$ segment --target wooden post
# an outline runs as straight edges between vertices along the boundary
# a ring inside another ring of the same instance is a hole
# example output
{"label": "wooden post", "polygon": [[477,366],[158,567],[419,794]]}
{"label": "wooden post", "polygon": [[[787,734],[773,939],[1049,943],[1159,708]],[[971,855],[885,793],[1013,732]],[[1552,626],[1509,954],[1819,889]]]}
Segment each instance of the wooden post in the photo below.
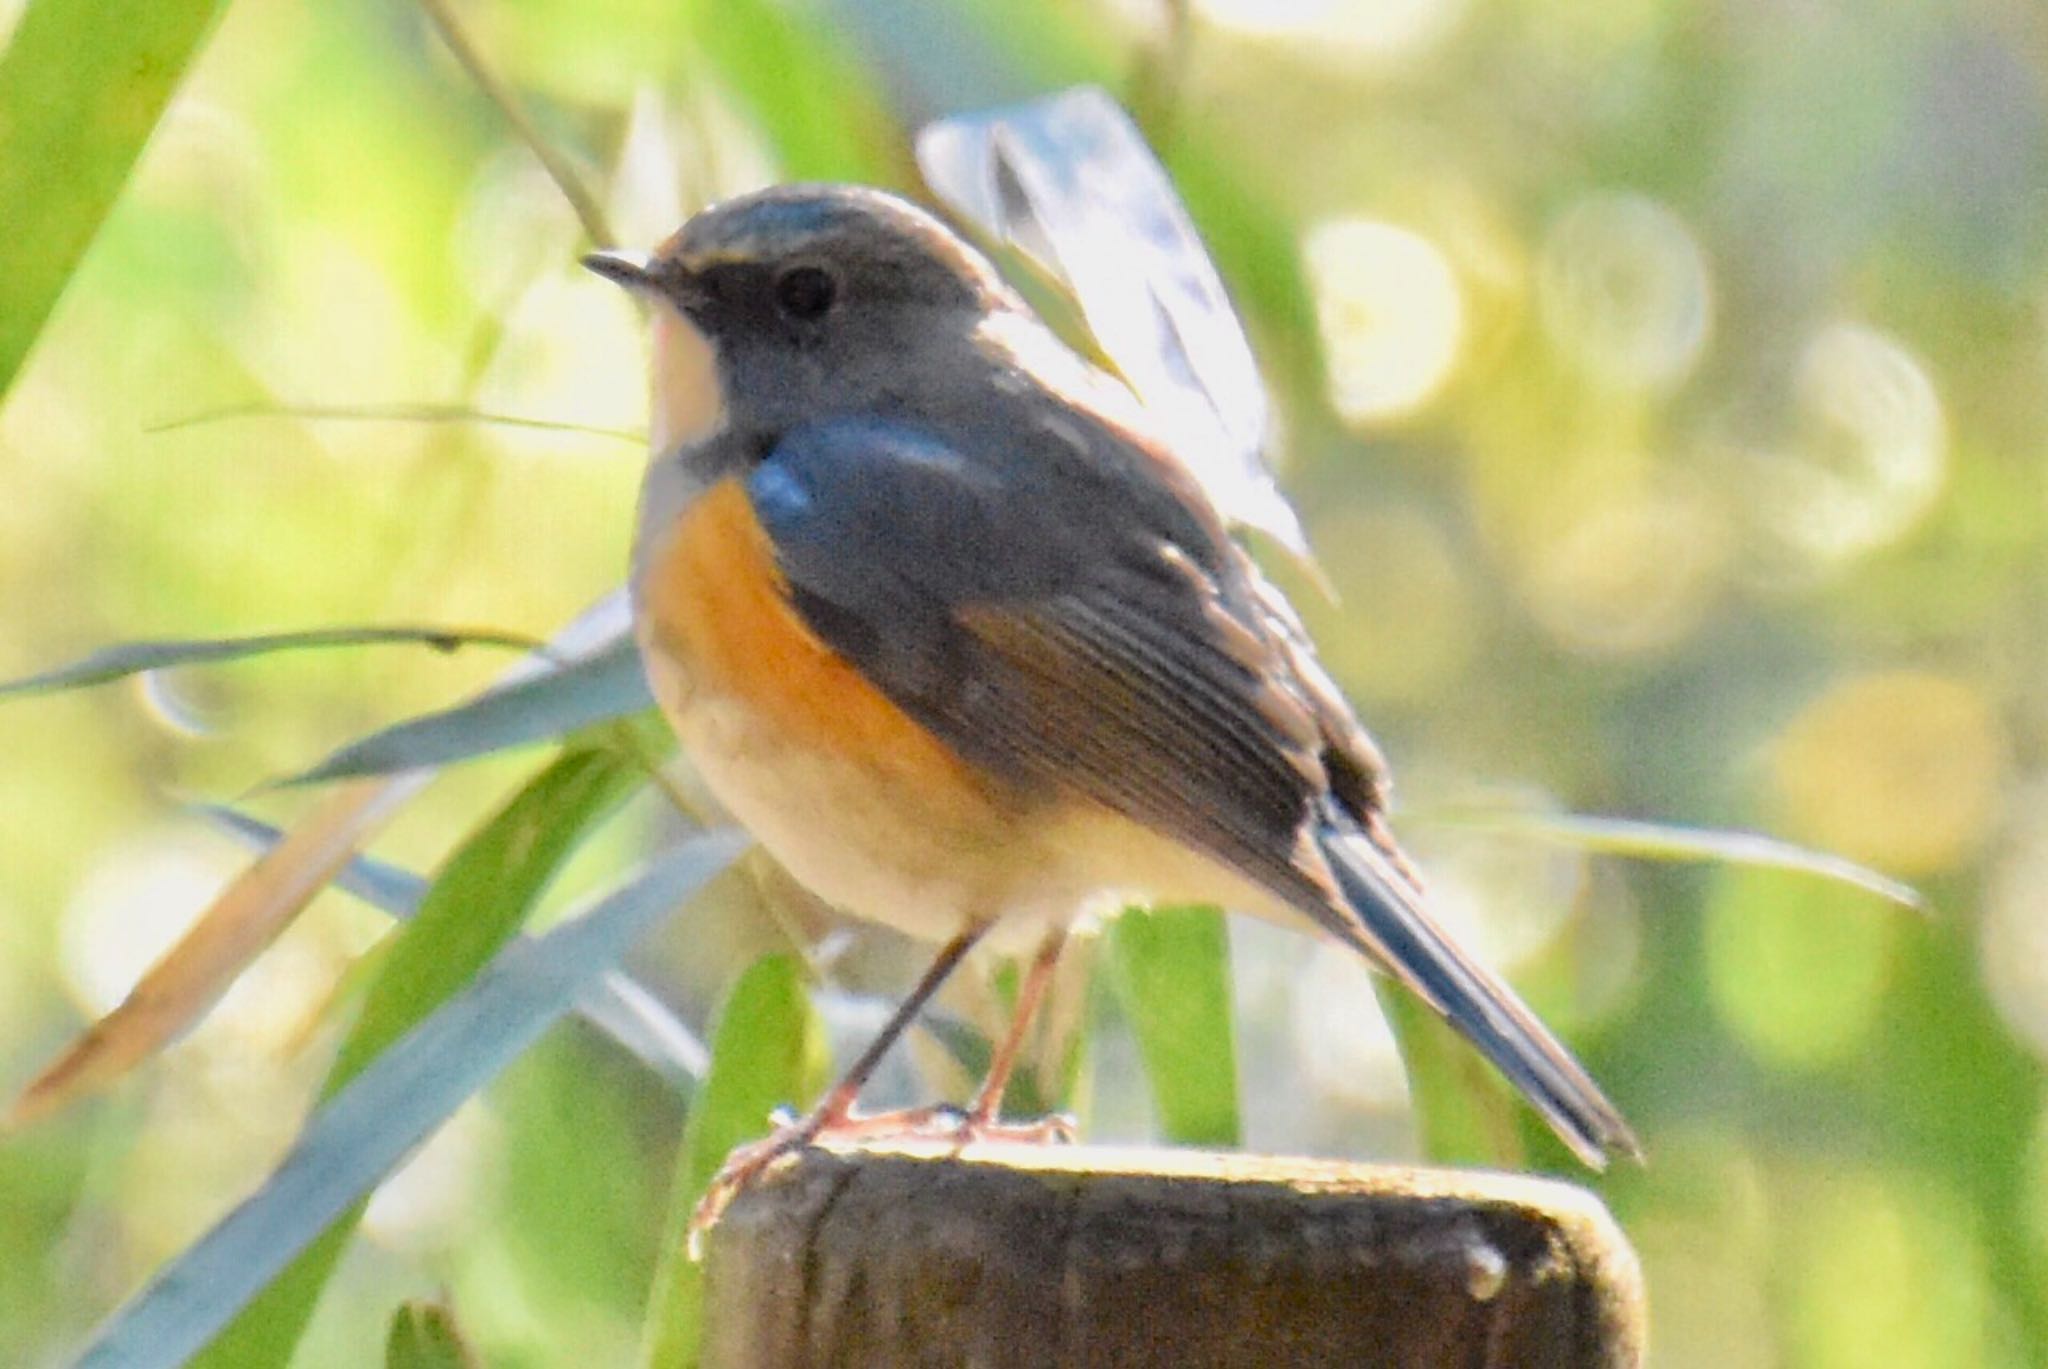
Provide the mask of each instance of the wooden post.
{"label": "wooden post", "polygon": [[941,1146],[894,1146],[810,1151],[736,1200],[709,1239],[704,1369],[794,1369],[805,1366],[1416,1366],[1618,1369],[1643,1363],[1646,1314],[1636,1257],[1597,1197],[1562,1182],[1490,1173],[1344,1164],[1196,1152],[976,1145],[955,1158]]}

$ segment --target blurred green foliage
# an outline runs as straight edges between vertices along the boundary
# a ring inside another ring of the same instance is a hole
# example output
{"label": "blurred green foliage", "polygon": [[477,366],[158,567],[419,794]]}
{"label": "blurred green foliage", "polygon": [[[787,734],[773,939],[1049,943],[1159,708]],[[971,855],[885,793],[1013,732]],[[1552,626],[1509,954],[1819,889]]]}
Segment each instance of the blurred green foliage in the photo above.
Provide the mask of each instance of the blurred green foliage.
{"label": "blurred green foliage", "polygon": [[[1003,5],[905,0],[676,5],[475,0],[459,16],[550,138],[597,184],[622,241],[650,244],[704,200],[796,173],[913,184],[902,129],[931,115],[1093,78],[1128,96],[1149,124],[1246,315],[1283,411],[1285,472],[1339,596],[1297,598],[1402,777],[1406,833],[1455,919],[1577,1044],[1645,1138],[1652,1166],[1595,1180],[1646,1259],[1659,1365],[2018,1365],[2048,1362],[2048,1153],[2038,1060],[2048,1048],[2048,617],[2048,236],[2048,22],[2035,5],[1400,0]],[[493,109],[406,4],[236,0],[167,115],[0,411],[1,677],[25,674],[117,639],[234,634],[374,621],[474,623],[543,636],[620,578],[638,463],[611,439],[442,423],[251,418],[151,433],[194,412],[237,406],[456,404],[614,430],[644,423],[638,324],[622,299],[576,272],[577,222]],[[390,650],[277,658],[0,709],[0,1055],[13,1082],[110,1001],[235,866],[235,852],[177,813],[174,795],[234,793],[485,682],[496,662]],[[637,1342],[677,1106],[577,1035],[529,1058],[377,1200],[314,1317],[300,1365],[373,1363],[399,1302],[445,1286],[467,1336],[493,1366],[611,1362]],[[322,900],[202,1027],[120,1096],[0,1145],[0,1361],[35,1362],[66,1346],[260,1176],[296,1127],[331,1049],[300,1040],[334,978],[382,932],[372,915]],[[1246,1143],[1363,1156],[1409,1147],[1399,1084],[1360,971],[1303,940],[1233,926]],[[1428,822],[1429,811],[1501,796],[1522,804],[1757,827],[1875,864],[1930,893],[1926,922],[1787,873],[1630,867]],[[449,773],[379,847],[424,869],[494,806],[525,763],[492,760]],[[693,1014],[786,929],[707,912],[653,966]],[[1152,1134],[1128,1022],[1105,1010],[1081,1102],[1103,1134]],[[897,988],[909,951],[869,939],[838,967],[855,989]],[[0,238],[32,230],[18,201],[0,198]],[[587,1211],[616,1241],[577,1235],[562,1213]]]}

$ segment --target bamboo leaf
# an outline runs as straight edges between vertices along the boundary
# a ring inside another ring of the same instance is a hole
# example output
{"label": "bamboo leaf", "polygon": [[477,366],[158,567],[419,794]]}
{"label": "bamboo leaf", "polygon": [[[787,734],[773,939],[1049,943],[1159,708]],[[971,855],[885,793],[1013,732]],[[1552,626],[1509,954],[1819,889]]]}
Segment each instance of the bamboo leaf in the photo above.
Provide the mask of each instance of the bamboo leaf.
{"label": "bamboo leaf", "polygon": [[806,994],[800,961],[784,953],[761,957],[737,978],[719,1013],[710,1071],[692,1107],[679,1154],[667,1226],[646,1326],[644,1363],[663,1368],[694,1363],[701,1329],[702,1269],[689,1253],[689,1226],[700,1199],[732,1149],[767,1133],[774,1108],[804,1103],[823,1074],[825,1045],[822,1026]]}
{"label": "bamboo leaf", "polygon": [[1376,974],[1373,984],[1404,1063],[1422,1154],[1433,1163],[1520,1169],[1526,1162],[1517,1113],[1518,1102],[1510,1086],[1427,1004],[1393,980]]}
{"label": "bamboo leaf", "polygon": [[593,244],[604,249],[617,244],[601,205],[565,156],[556,149],[527,114],[522,103],[469,38],[446,0],[420,0],[420,5],[453,56],[531,152],[572,209]]}
{"label": "bamboo leaf", "polygon": [[526,943],[509,947],[482,973],[320,1107],[276,1172],[248,1199],[167,1266],[103,1325],[77,1361],[78,1369],[171,1369],[188,1359],[332,1220],[341,1214],[568,1009],[584,984],[617,962],[637,939],[729,865],[746,843],[737,832],[714,832],[695,837],[653,863],[583,914]]}
{"label": "bamboo leaf", "polygon": [[[324,1085],[323,1096],[331,1097],[393,1043],[467,983],[514,936],[543,891],[595,821],[628,793],[639,773],[623,757],[600,751],[571,751],[556,759],[458,849],[439,873],[411,923],[392,946]],[[287,1363],[322,1288],[354,1228],[359,1206],[328,1228],[284,1274],[247,1307],[199,1359],[199,1364],[236,1367]]]}
{"label": "bamboo leaf", "polygon": [[227,887],[185,935],[149,969],[120,1005],[84,1032],[21,1092],[0,1124],[0,1130],[20,1128],[113,1081],[182,1033],[212,1005],[240,972],[328,882],[361,843],[410,797],[417,786],[358,782],[341,791]]}
{"label": "bamboo leaf", "polygon": [[[622,970],[605,974],[578,999],[576,1011],[644,1064],[680,1088],[691,1090],[709,1067],[709,1051],[695,1033],[660,1000]],[[400,921],[411,918],[427,892],[429,881],[412,871],[360,854],[347,862],[334,876],[333,885]],[[200,805],[197,811],[262,852],[287,838],[284,831],[223,805]]]}
{"label": "bamboo leaf", "polygon": [[310,630],[227,638],[141,640],[108,647],[50,671],[0,683],[0,696],[45,693],[105,683],[148,671],[186,666],[230,662],[283,651],[391,644],[421,645],[440,652],[451,652],[471,644],[531,651],[541,643],[522,634],[485,629],[374,625]]}
{"label": "bamboo leaf", "polygon": [[1270,424],[1265,386],[1230,299],[1169,177],[1128,115],[1100,88],[1078,87],[1016,106],[944,120],[922,129],[917,140],[918,161],[934,192],[985,234],[1020,251],[1060,281],[1078,305],[1093,338],[1223,513],[1236,522],[1265,531],[1306,562],[1309,553],[1300,523],[1275,483],[1265,457]]}
{"label": "bamboo leaf", "polygon": [[57,301],[95,237],[175,89],[225,7],[225,0],[31,0],[0,58],[0,206],[5,206],[6,232],[0,235],[0,399],[9,387]]}
{"label": "bamboo leaf", "polygon": [[880,152],[899,139],[869,77],[829,26],[807,21],[789,6],[768,0],[696,0],[685,7],[691,50],[703,54],[764,131],[788,179],[853,179],[882,184],[901,178],[896,164]]}
{"label": "bamboo leaf", "polygon": [[1165,1138],[1182,1145],[1236,1146],[1240,1137],[1233,1008],[1227,928],[1222,913],[1212,908],[1171,908],[1152,911],[1129,909],[1112,922],[1108,936],[1111,982],[1137,1037]]}
{"label": "bamboo leaf", "polygon": [[451,1310],[442,1304],[411,1300],[394,1314],[387,1340],[385,1360],[386,1369],[481,1369],[481,1362],[463,1338]]}
{"label": "bamboo leaf", "polygon": [[1680,862],[1713,862],[1811,875],[1857,888],[1905,908],[1926,913],[1926,900],[1915,888],[1845,858],[1749,831],[1705,828],[1640,820],[1563,813],[1472,809],[1403,815],[1419,821],[1502,833],[1599,853],[1649,860]]}
{"label": "bamboo leaf", "polygon": [[[374,832],[432,780],[432,769],[407,770],[373,782],[351,784],[325,799],[288,837],[229,885],[178,942],[155,963],[122,1003],[87,1030],[23,1090],[0,1122],[0,1131],[22,1126],[114,1081],[167,1044],[197,1021],[250,961],[278,935]],[[615,591],[582,613],[549,641],[548,653],[528,656],[506,674],[506,685],[535,678],[553,658],[593,653],[622,640],[630,625],[625,592]]]}
{"label": "bamboo leaf", "polygon": [[144,430],[154,435],[242,420],[274,418],[299,421],[428,424],[472,424],[595,437],[643,448],[648,444],[645,433],[572,422],[485,411],[459,405],[418,402],[375,405],[311,405],[247,404],[207,410],[154,425]]}
{"label": "bamboo leaf", "polygon": [[650,709],[653,704],[632,639],[622,636],[559,668],[494,688],[462,704],[388,727],[343,747],[309,769],[279,782],[284,785],[305,785],[352,777],[389,774],[448,764],[556,737],[591,725]]}

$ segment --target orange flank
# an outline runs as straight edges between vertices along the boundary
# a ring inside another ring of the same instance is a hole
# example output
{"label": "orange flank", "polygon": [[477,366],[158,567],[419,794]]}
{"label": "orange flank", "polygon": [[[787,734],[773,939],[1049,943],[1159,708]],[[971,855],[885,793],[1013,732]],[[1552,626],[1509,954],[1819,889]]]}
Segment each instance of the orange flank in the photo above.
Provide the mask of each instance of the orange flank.
{"label": "orange flank", "polygon": [[929,799],[946,794],[977,808],[992,798],[987,782],[953,751],[885,696],[857,668],[816,636],[791,603],[768,538],[738,477],[728,477],[697,498],[679,521],[643,587],[642,598],[655,639],[672,652],[687,678],[691,701],[727,700],[742,704],[786,744],[867,770],[879,781],[901,780]]}

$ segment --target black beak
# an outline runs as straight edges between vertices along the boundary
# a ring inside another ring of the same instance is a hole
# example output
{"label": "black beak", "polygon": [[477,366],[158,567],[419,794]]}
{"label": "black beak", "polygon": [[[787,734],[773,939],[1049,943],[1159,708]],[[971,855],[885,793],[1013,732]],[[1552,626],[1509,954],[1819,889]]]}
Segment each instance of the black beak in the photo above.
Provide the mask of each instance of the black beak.
{"label": "black beak", "polygon": [[653,292],[659,288],[652,260],[644,254],[616,251],[600,251],[585,256],[580,260],[582,265],[593,272],[635,293]]}

